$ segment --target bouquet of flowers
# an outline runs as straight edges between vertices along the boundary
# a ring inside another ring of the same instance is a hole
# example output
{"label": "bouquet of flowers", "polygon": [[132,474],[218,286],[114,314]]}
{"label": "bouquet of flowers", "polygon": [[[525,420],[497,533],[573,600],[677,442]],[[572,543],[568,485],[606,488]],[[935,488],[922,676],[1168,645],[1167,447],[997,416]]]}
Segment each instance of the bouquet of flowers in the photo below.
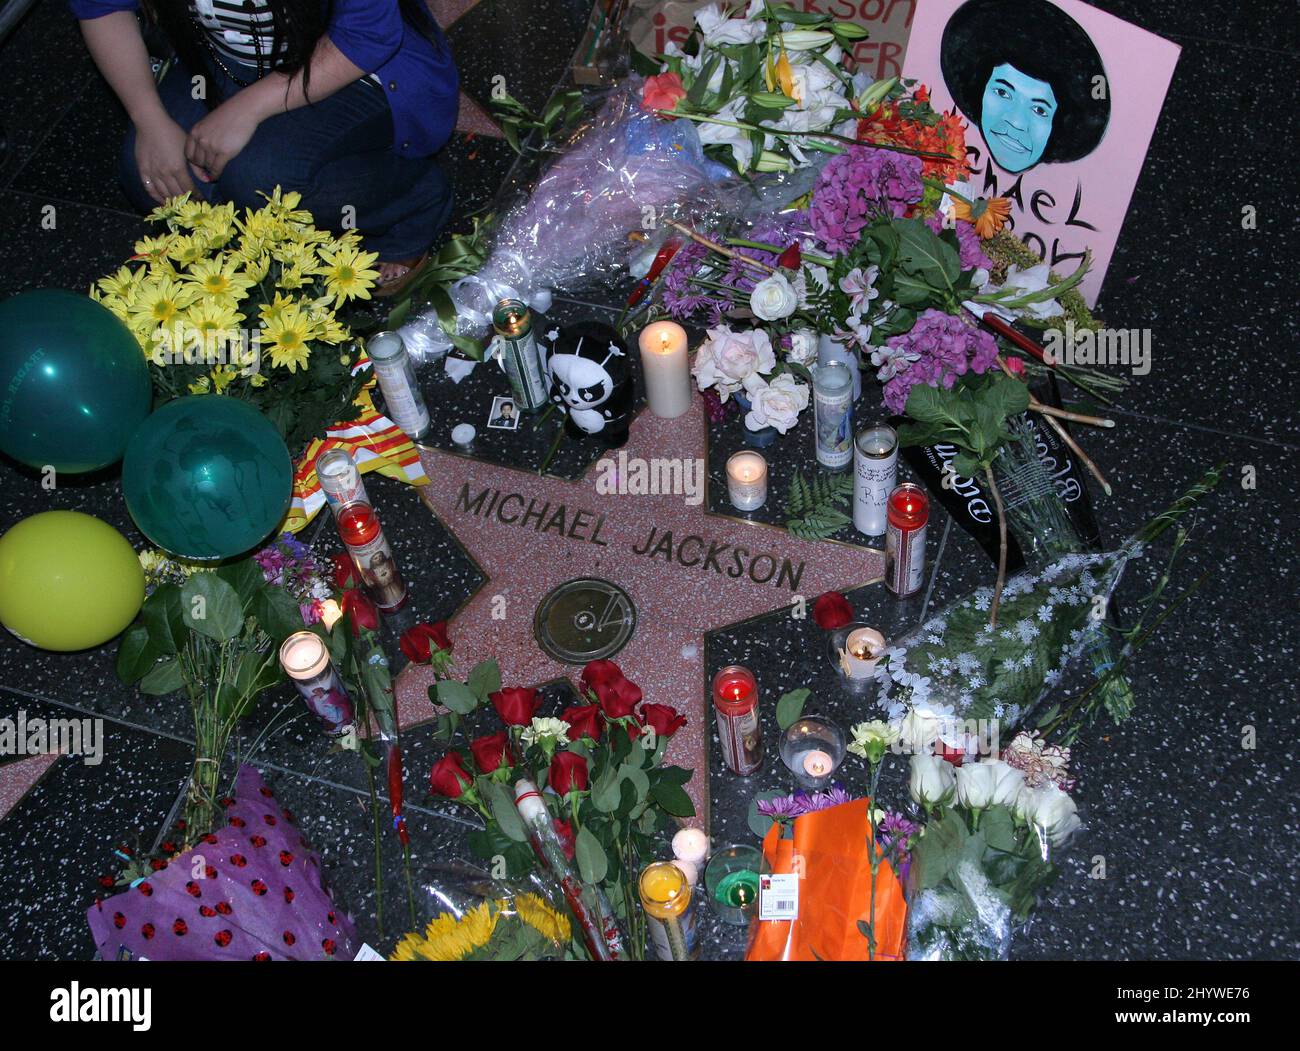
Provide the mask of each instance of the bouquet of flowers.
{"label": "bouquet of flowers", "polygon": [[328,592],[308,551],[287,535],[255,554],[213,569],[194,566],[150,550],[141,555],[148,593],[136,622],[121,636],[115,672],[124,683],[137,683],[144,694],[165,695],[184,688],[194,716],[195,758],[184,811],[185,846],[211,830],[216,817],[221,769],[232,732],[260,694],[283,679],[277,649],[285,638],[320,616],[319,594]]}
{"label": "bouquet of flowers", "polygon": [[1033,735],[1021,734],[1001,757],[955,766],[929,753],[912,756],[909,789],[913,799],[927,812],[927,823],[912,839],[907,958],[921,960],[1002,960],[1008,955],[1014,924],[1026,922],[1043,892],[1059,874],[1051,859],[1067,845],[1081,825],[1076,806],[1069,794],[1068,749],[1046,749]]}
{"label": "bouquet of flowers", "polygon": [[692,772],[663,763],[664,751],[686,718],[669,706],[643,701],[641,688],[625,678],[615,663],[606,660],[589,662],[580,677],[583,702],[552,716],[541,716],[542,696],[535,690],[482,682],[441,681],[430,690],[431,698],[460,719],[487,700],[505,725],[505,730],[468,742],[469,756],[454,748],[434,765],[430,776],[433,794],[473,807],[486,822],[486,829],[469,837],[472,849],[485,858],[502,858],[511,877],[531,871],[539,862],[528,829],[508,785],[526,781],[537,787],[566,859],[573,861],[584,886],[570,903],[583,927],[599,923],[611,958],[617,958],[617,933],[600,914],[611,910],[626,927],[630,952],[639,959],[645,942],[636,883],[641,865],[652,858],[675,819],[694,815],[694,806],[683,788]]}
{"label": "bouquet of flowers", "polygon": [[394,961],[407,962],[555,960],[565,958],[572,935],[569,918],[535,889],[514,888],[512,884],[496,881],[491,884],[496,894],[455,912],[442,911],[430,922],[422,933],[410,932],[398,943],[390,957]]}
{"label": "bouquet of flowers", "polygon": [[233,204],[215,205],[183,195],[167,201],[148,217],[164,229],[137,242],[131,264],[97,281],[89,294],[127,323],[149,360],[156,393],[162,399],[212,391],[248,399],[270,418],[292,449],[300,449],[336,422],[354,419],[361,410],[353,404],[367,377],[357,370],[362,350],[352,338],[346,321],[348,304],[369,298],[379,272],[373,268],[377,255],[363,251],[359,234],[349,231],[337,237],[316,227],[309,212],[298,208],[300,193],[282,193],[277,186],[264,207],[237,215]]}
{"label": "bouquet of flowers", "polygon": [[707,154],[743,175],[749,172],[789,171],[808,163],[809,154],[836,150],[839,142],[850,141],[856,118],[855,96],[868,85],[865,76],[851,76],[843,67],[844,48],[867,35],[862,27],[827,15],[752,0],[741,15],[719,3],[709,3],[695,12],[695,24],[683,47],[669,42],[656,73],[644,81],[642,106],[666,118],[683,118],[696,123]]}

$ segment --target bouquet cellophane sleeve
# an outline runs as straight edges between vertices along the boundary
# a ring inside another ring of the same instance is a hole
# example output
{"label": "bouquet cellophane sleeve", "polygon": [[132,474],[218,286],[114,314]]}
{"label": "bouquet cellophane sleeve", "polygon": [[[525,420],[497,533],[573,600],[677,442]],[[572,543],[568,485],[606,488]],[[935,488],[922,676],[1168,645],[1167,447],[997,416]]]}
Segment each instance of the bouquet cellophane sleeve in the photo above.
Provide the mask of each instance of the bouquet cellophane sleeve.
{"label": "bouquet cellophane sleeve", "polygon": [[[857,924],[870,922],[871,876],[869,850],[868,800],[862,799],[801,816],[793,822],[793,839],[780,839],[780,826],[774,823],[763,841],[764,872],[782,873],[801,871],[797,918],[791,921],[764,921],[756,919],[751,924],[747,961],[816,960],[867,961],[868,940]],[[877,873],[875,924],[877,935],[876,960],[901,960],[904,954],[907,910],[903,888],[890,865],[882,863]]]}

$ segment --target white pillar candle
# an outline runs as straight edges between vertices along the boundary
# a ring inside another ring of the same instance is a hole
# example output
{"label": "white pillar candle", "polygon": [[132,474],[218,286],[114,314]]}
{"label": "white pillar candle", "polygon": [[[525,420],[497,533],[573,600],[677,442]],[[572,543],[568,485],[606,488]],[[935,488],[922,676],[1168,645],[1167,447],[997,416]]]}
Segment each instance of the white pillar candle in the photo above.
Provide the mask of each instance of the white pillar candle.
{"label": "white pillar candle", "polygon": [[768,471],[767,463],[761,454],[751,451],[742,451],[731,456],[727,461],[726,468],[729,498],[734,507],[743,511],[752,511],[761,507],[766,500]]}
{"label": "white pillar candle", "polygon": [[649,409],[657,417],[674,419],[689,410],[691,398],[691,382],[688,353],[688,341],[686,331],[675,322],[665,320],[653,323],[644,329],[639,336],[642,369],[645,381]]}
{"label": "white pillar candle", "polygon": [[708,854],[709,840],[707,836],[702,830],[695,828],[684,828],[677,832],[672,839],[671,845],[675,860],[691,863],[697,866],[702,866],[707,859]]}

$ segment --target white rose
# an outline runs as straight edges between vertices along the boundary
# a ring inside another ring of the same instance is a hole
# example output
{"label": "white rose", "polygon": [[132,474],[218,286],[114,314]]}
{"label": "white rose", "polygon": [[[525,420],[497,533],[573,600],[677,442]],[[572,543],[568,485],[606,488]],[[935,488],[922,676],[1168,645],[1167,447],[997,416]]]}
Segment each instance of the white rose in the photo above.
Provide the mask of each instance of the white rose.
{"label": "white rose", "polygon": [[912,799],[922,806],[933,807],[949,802],[955,790],[956,784],[950,764],[932,755],[926,754],[917,754],[912,757],[909,784],[909,789]]}
{"label": "white rose", "polygon": [[752,291],[750,298],[750,307],[755,315],[765,321],[775,321],[789,316],[798,307],[798,295],[785,276],[778,272],[757,283]]}
{"label": "white rose", "polygon": [[1060,846],[1081,824],[1076,805],[1069,795],[1051,782],[1036,789],[1024,789],[1018,797],[1016,807],[1018,815],[1030,824],[1043,829],[1054,845]]}
{"label": "white rose", "polygon": [[716,388],[723,399],[740,389],[749,378],[757,373],[769,373],[776,367],[776,357],[767,333],[759,329],[736,333],[725,325],[708,331],[708,338],[698,351],[693,369],[700,389]]}
{"label": "white rose", "polygon": [[955,720],[951,712],[942,708],[933,708],[926,704],[915,704],[901,721],[899,738],[902,749],[915,754],[928,753],[938,741],[944,740],[946,736],[950,736],[955,724]]}
{"label": "white rose", "polygon": [[983,810],[996,805],[1010,805],[1015,802],[1023,781],[1023,773],[999,760],[965,764],[956,771],[956,798],[960,804],[972,810]]}
{"label": "white rose", "polygon": [[699,27],[706,45],[744,44],[756,41],[764,35],[764,27],[761,22],[727,18],[724,14],[719,3],[710,3],[695,13],[695,21]]}
{"label": "white rose", "polygon": [[809,405],[809,387],[798,382],[791,374],[783,373],[768,384],[754,376],[745,386],[752,406],[745,419],[747,428],[756,431],[768,426],[776,428],[779,433],[784,434],[796,424],[799,413]]}
{"label": "white rose", "polygon": [[808,366],[816,362],[819,338],[817,334],[809,330],[799,330],[791,333],[791,347],[787,354],[787,359],[796,364]]}

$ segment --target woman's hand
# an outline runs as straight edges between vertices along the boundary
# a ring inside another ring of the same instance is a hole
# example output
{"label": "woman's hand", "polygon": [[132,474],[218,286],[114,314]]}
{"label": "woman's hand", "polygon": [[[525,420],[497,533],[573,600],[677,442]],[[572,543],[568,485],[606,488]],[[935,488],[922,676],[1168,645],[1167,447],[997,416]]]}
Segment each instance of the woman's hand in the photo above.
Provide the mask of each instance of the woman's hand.
{"label": "woman's hand", "polygon": [[254,134],[262,118],[243,91],[224,102],[194,125],[185,144],[185,157],[211,181],[219,178],[229,161],[238,155]]}
{"label": "woman's hand", "polygon": [[161,204],[168,198],[194,190],[194,185],[186,158],[186,132],[163,111],[155,121],[137,127],[134,152],[138,170],[145,190],[152,199]]}

